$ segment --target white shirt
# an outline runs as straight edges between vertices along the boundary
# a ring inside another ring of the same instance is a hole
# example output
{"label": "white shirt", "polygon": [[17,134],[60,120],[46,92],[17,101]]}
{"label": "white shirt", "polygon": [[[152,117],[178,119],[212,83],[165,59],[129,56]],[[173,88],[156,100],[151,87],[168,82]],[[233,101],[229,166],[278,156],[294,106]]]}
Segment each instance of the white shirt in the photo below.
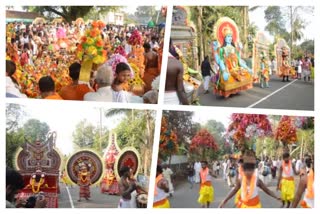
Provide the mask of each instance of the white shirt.
{"label": "white shirt", "polygon": [[129,97],[128,92],[121,90],[123,91],[117,91],[117,92],[112,90],[112,95],[113,99],[112,97],[113,102],[125,103],[129,103]]}
{"label": "white shirt", "polygon": [[200,162],[196,162],[194,166],[195,171],[200,172],[201,168],[201,163]]}
{"label": "white shirt", "polygon": [[112,102],[113,100],[113,92],[111,88],[111,86],[106,86],[108,87],[103,87],[98,89],[97,92],[90,92],[86,94],[85,93],[84,100],[87,101],[99,101]]}
{"label": "white shirt", "polygon": [[9,93],[16,96],[20,98],[27,98],[27,96],[25,94],[21,93],[18,87],[12,80],[9,76],[6,76],[6,93]]}
{"label": "white shirt", "polygon": [[302,167],[302,162],[299,158],[299,160],[297,160],[296,164],[295,168],[296,166],[296,171],[299,172]]}

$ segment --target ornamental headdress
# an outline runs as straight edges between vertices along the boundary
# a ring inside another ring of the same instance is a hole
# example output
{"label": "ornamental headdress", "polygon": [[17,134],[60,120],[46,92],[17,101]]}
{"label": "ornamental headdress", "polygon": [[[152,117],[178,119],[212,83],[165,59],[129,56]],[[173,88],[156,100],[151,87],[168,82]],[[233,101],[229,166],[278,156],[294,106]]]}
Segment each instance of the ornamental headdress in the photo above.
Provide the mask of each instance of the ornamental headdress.
{"label": "ornamental headdress", "polygon": [[233,20],[228,17],[222,17],[218,19],[214,26],[213,36],[214,34],[214,39],[218,40],[221,46],[224,42],[225,36],[230,35],[232,35],[233,41],[234,43],[238,43],[239,41],[239,30],[236,24]]}

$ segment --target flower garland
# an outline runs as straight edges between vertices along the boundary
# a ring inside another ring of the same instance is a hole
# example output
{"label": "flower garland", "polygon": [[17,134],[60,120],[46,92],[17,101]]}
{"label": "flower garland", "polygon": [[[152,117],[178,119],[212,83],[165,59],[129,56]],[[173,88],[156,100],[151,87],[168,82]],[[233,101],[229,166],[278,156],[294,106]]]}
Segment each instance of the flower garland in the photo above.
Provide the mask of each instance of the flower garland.
{"label": "flower garland", "polygon": [[[43,177],[41,177],[39,182],[36,182],[36,181],[35,177],[32,177],[30,182],[31,188],[32,186],[32,191],[33,193],[37,193],[39,192],[41,187],[43,184],[45,180]],[[35,189],[35,185],[37,188],[38,189]]]}

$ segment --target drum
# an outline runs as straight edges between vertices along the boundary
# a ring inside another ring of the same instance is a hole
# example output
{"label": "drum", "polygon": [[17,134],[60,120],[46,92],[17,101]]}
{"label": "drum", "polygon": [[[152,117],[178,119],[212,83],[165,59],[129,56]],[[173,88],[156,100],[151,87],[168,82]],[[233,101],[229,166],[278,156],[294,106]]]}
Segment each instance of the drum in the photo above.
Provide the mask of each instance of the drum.
{"label": "drum", "polygon": [[147,208],[148,195],[144,193],[137,195],[136,200],[137,204],[137,208]]}

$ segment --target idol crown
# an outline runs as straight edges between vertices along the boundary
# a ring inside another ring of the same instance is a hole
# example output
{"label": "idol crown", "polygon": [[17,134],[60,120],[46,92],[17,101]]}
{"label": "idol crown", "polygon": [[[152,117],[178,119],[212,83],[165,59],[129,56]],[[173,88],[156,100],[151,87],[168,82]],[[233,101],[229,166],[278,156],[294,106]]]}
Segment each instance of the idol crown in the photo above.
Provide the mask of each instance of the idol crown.
{"label": "idol crown", "polygon": [[222,30],[222,32],[224,37],[228,35],[233,35],[233,32],[230,26],[229,25],[225,26]]}

